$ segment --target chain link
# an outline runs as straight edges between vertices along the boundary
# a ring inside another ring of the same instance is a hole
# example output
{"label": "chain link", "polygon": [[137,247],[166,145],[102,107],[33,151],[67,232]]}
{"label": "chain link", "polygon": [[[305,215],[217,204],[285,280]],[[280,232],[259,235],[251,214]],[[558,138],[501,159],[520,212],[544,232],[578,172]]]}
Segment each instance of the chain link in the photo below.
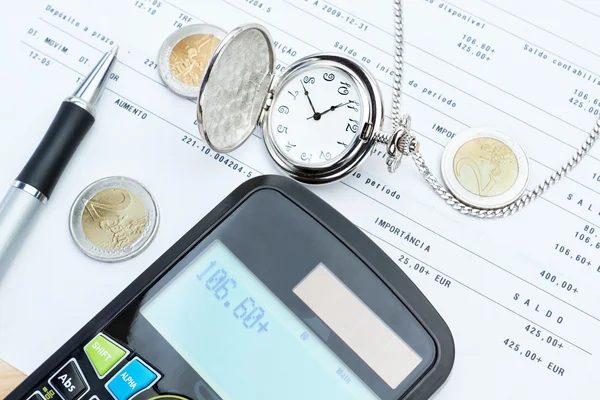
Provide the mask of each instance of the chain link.
{"label": "chain link", "polygon": [[575,167],[589,151],[594,144],[600,134],[600,120],[597,120],[592,132],[588,136],[585,142],[578,151],[574,153],[570,161],[552,174],[544,181],[533,190],[526,193],[512,203],[504,207],[496,209],[482,209],[471,207],[462,203],[448,192],[439,182],[429,169],[426,164],[422,155],[417,150],[411,154],[416,165],[423,177],[445,202],[461,213],[482,218],[488,218],[505,217],[511,215],[525,207],[532,201],[543,194],[549,188],[556,183]]}
{"label": "chain link", "polygon": [[403,59],[403,44],[404,40],[403,33],[404,32],[403,25],[402,0],[395,0],[395,18],[394,16],[395,44],[394,69],[395,69],[393,89],[392,92],[393,99],[392,110],[392,116],[393,130],[395,131],[400,128],[401,118],[402,118],[401,109],[401,93],[403,74],[403,68],[404,64]]}
{"label": "chain link", "polygon": [[[454,209],[464,214],[480,218],[496,218],[509,216],[520,210],[537,198],[571,171],[591,149],[600,135],[600,119],[598,119],[582,146],[576,151],[568,162],[553,173],[533,190],[528,191],[512,203],[501,208],[493,209],[482,209],[466,205],[452,195],[438,180],[430,170],[418,149],[415,136],[407,129],[395,144],[396,148],[400,143],[401,139],[403,144],[410,143],[410,153],[420,173],[438,195],[449,205]],[[403,27],[402,0],[394,0],[395,10],[394,24],[395,34],[395,76],[393,88],[393,98],[392,121],[395,134],[402,129],[402,124],[408,117],[401,114],[401,87],[403,75]],[[381,142],[393,140],[398,134],[385,136],[378,132],[377,140]]]}

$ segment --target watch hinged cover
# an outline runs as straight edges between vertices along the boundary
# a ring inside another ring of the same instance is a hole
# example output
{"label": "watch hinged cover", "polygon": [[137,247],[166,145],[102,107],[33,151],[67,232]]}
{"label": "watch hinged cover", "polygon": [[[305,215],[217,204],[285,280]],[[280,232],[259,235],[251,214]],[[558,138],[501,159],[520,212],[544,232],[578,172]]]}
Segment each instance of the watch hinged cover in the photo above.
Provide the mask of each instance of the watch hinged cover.
{"label": "watch hinged cover", "polygon": [[263,26],[256,24],[247,24],[235,28],[222,40],[209,62],[201,82],[197,105],[198,130],[201,136],[214,151],[229,152],[236,149],[247,140],[257,126],[274,78],[275,62],[274,50],[270,34]]}

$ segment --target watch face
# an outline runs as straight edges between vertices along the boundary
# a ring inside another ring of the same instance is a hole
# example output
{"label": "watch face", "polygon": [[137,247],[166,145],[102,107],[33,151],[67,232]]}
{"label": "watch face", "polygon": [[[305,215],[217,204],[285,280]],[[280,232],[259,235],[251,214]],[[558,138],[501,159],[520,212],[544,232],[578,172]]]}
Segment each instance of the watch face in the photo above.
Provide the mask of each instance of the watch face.
{"label": "watch face", "polygon": [[285,78],[274,97],[270,112],[270,126],[273,142],[280,152],[294,164],[304,166],[315,166],[332,163],[342,157],[360,134],[363,126],[363,100],[355,79],[346,71],[331,65],[313,65],[296,71]]}

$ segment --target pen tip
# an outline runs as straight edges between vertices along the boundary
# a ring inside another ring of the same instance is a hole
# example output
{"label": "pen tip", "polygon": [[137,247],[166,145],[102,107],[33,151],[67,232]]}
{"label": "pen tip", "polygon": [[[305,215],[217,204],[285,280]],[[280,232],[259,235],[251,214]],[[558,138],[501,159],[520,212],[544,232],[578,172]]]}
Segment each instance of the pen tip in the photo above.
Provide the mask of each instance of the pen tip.
{"label": "pen tip", "polygon": [[92,107],[92,112],[106,84],[110,78],[110,72],[117,59],[118,46],[114,46],[111,50],[107,51],[98,62],[71,97],[87,102]]}

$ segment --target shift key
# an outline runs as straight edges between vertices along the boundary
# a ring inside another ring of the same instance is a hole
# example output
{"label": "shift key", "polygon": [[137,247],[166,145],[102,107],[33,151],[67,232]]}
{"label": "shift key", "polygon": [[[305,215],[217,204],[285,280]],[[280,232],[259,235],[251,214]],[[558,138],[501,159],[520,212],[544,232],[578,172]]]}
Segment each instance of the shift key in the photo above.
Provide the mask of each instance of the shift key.
{"label": "shift key", "polygon": [[102,378],[122,359],[126,356],[128,352],[120,346],[102,334],[99,334],[83,348],[99,377]]}

